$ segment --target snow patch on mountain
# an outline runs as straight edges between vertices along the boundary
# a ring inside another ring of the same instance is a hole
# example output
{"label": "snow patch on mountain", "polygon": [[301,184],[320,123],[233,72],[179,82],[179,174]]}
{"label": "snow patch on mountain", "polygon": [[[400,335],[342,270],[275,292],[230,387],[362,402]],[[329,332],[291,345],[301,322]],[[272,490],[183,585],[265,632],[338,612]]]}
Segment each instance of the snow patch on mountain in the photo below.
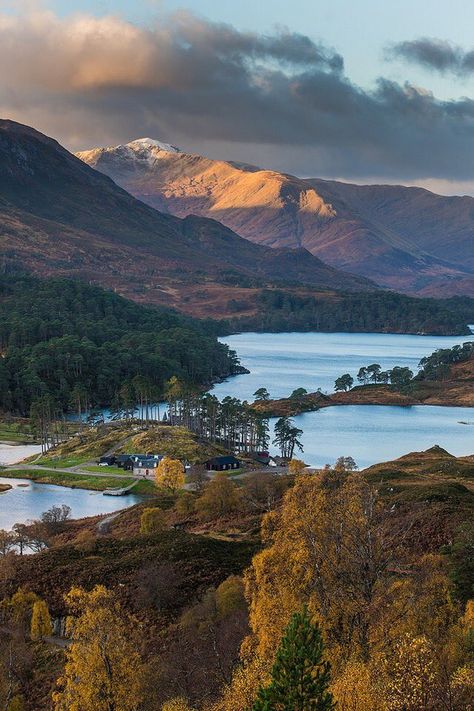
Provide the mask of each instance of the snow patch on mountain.
{"label": "snow patch on mountain", "polygon": [[141,139],[136,139],[126,144],[125,146],[133,149],[152,148],[156,148],[160,150],[172,153],[176,153],[180,152],[180,149],[170,144],[159,141],[155,139],[149,138],[139,138]]}

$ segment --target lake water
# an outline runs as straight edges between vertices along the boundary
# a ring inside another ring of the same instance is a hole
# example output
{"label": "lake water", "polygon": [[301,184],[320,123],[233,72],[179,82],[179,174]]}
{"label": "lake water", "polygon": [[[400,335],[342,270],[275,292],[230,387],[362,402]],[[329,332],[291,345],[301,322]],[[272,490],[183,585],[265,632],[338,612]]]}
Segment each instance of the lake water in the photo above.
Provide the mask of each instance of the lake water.
{"label": "lake water", "polygon": [[45,484],[37,484],[28,480],[11,479],[0,477],[0,484],[10,484],[13,488],[0,495],[0,529],[9,529],[16,523],[39,518],[43,512],[55,505],[65,504],[71,507],[71,518],[79,518],[114,512],[141,501],[140,497],[130,494],[123,497],[104,496],[101,492],[69,488]]}
{"label": "lake water", "polygon": [[0,465],[5,466],[14,464],[34,455],[39,455],[41,452],[41,445],[11,445],[3,443],[0,443]]}
{"label": "lake water", "polygon": [[[237,352],[243,365],[251,371],[249,375],[237,376],[215,386],[212,392],[221,399],[227,395],[250,400],[257,387],[266,387],[273,397],[288,396],[296,387],[305,387],[309,392],[318,389],[329,392],[333,391],[335,378],[346,372],[356,375],[359,367],[378,362],[384,370],[397,365],[410,367],[415,373],[420,359],[438,348],[447,348],[472,339],[467,336],[455,337],[439,337],[385,334],[311,333],[289,333],[269,334],[245,333],[221,339]],[[304,460],[315,467],[334,462],[337,457],[351,455],[361,467],[400,456],[411,451],[425,449],[437,443],[456,455],[470,454],[474,452],[474,409],[419,406],[406,408],[387,406],[346,406],[329,408],[295,417],[295,424],[303,430]],[[472,426],[459,423],[463,421],[472,422]]]}
{"label": "lake water", "polygon": [[[434,337],[386,334],[308,333],[290,333],[268,334],[245,333],[221,339],[237,352],[243,365],[251,371],[249,375],[237,376],[215,386],[212,392],[221,399],[228,395],[251,401],[256,388],[266,387],[273,397],[288,396],[296,387],[305,387],[309,392],[318,389],[329,392],[333,390],[335,377],[347,372],[355,376],[360,367],[376,362],[385,370],[397,365],[407,366],[416,371],[420,359],[438,348],[445,348],[467,341],[469,337]],[[337,457],[351,455],[361,467],[400,456],[410,451],[425,449],[437,443],[455,455],[474,453],[474,409],[467,408],[367,406],[346,406],[329,408],[295,417],[295,422],[303,431],[304,454],[300,455],[309,464],[316,466],[334,462]],[[125,498],[105,497],[102,493],[31,483],[25,488],[18,486],[19,480],[0,479],[15,488],[0,496],[0,528],[9,528],[16,522],[37,518],[52,505],[64,503],[71,506],[73,518],[112,512],[141,500],[131,494]],[[4,446],[3,458],[11,460],[17,454]]]}

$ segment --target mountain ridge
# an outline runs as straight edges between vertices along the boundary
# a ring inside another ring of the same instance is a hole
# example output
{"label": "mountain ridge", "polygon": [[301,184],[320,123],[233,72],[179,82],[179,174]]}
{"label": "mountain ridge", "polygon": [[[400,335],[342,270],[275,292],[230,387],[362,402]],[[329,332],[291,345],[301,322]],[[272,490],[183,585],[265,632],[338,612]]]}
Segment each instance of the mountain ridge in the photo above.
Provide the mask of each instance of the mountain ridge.
{"label": "mountain ridge", "polygon": [[[252,280],[261,285],[268,281],[295,282],[319,288],[362,291],[377,288],[369,280],[340,273],[303,249],[291,250],[272,250],[244,239],[215,220],[197,216],[183,218],[161,213],[129,194],[110,179],[71,154],[57,142],[32,129],[8,120],[0,120],[0,225],[4,262],[22,265],[34,273],[74,276],[117,290],[129,297],[178,307],[189,306],[189,289],[203,283],[202,289],[225,280],[228,271],[238,280]],[[225,312],[225,302],[215,304]]]}
{"label": "mountain ridge", "polygon": [[111,177],[135,196],[154,207],[182,217],[192,214],[215,218],[248,239],[272,247],[304,247],[330,265],[371,278],[382,286],[418,295],[474,294],[474,198],[439,196],[423,188],[382,185],[365,186],[315,178],[302,178],[231,161],[215,160],[179,150],[171,154],[151,145],[140,153],[133,150],[133,141],[125,146],[100,148],[78,153],[78,157]]}

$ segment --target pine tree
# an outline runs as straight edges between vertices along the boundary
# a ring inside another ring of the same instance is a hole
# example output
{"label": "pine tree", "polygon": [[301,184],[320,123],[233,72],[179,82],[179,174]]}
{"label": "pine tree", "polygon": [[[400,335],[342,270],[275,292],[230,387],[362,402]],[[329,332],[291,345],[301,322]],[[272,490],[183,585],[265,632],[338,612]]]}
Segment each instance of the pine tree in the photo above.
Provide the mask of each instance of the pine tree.
{"label": "pine tree", "polygon": [[328,711],[335,707],[332,696],[328,691],[330,676],[330,664],[323,660],[323,642],[319,626],[312,624],[306,606],[302,612],[293,615],[287,627],[276,654],[269,685],[260,688],[252,711]]}

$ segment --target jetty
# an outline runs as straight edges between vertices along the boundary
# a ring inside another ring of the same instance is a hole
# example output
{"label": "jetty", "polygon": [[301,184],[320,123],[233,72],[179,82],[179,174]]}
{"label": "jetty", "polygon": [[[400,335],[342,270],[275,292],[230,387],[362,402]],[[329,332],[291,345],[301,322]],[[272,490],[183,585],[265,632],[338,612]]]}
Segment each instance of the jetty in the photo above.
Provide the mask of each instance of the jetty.
{"label": "jetty", "polygon": [[110,496],[122,496],[128,494],[138,483],[140,479],[136,479],[133,483],[125,487],[119,488],[111,488],[103,490],[103,495]]}

